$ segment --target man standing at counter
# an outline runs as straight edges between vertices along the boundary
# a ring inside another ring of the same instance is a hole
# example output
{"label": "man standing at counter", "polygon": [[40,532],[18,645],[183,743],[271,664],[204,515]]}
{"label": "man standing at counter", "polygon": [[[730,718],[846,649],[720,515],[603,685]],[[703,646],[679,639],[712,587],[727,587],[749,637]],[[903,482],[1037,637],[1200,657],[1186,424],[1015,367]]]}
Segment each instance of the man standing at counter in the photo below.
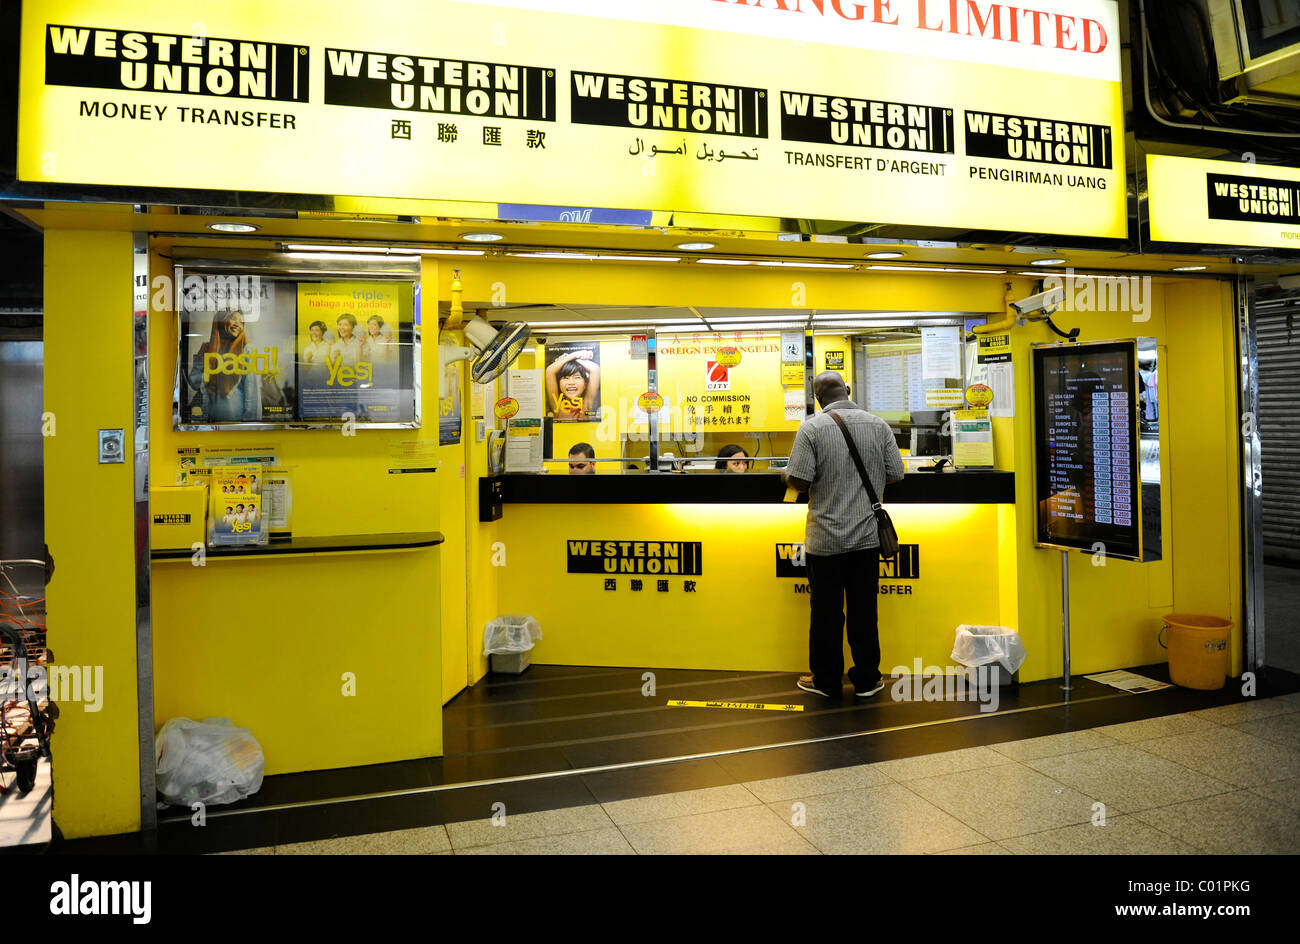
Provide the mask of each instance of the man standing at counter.
{"label": "man standing at counter", "polygon": [[823,411],[805,421],[799,428],[783,478],[788,486],[810,495],[804,549],[811,601],[809,659],[811,674],[799,678],[799,689],[832,698],[842,693],[844,670],[842,644],[847,601],[847,637],[854,664],[848,672],[857,697],[873,696],[886,685],[879,669],[880,653],[877,616],[879,542],[875,514],[841,428],[831,416],[832,411],[844,422],[877,495],[883,497],[885,484],[903,480],[903,461],[889,424],[854,403],[840,373],[826,371],[814,378],[814,394]]}

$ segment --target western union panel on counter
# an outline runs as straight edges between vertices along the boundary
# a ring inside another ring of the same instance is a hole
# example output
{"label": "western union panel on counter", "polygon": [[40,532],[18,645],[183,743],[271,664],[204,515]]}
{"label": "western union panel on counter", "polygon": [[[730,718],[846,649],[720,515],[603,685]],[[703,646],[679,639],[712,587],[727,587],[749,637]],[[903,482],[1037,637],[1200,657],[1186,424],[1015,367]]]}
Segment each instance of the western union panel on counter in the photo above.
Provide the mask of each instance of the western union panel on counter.
{"label": "western union panel on counter", "polygon": [[[1126,233],[1121,92],[1116,4],[1103,0],[1044,0],[1032,10],[982,3],[860,3],[744,4],[704,0],[495,0],[388,0],[383,19],[347,0],[319,0],[309,18],[290,4],[249,5],[197,0],[180,12],[158,0],[28,0],[23,9],[20,61],[18,177],[24,181],[110,186],[205,187],[217,190],[412,198],[838,219],[1111,237]],[[276,101],[277,112],[195,109],[217,98]],[[262,155],[258,160],[230,160],[231,153]],[[198,21],[208,36],[186,35]]]}
{"label": "western union panel on counter", "polygon": [[640,573],[696,576],[702,574],[702,542],[568,540],[567,547],[569,573]]}

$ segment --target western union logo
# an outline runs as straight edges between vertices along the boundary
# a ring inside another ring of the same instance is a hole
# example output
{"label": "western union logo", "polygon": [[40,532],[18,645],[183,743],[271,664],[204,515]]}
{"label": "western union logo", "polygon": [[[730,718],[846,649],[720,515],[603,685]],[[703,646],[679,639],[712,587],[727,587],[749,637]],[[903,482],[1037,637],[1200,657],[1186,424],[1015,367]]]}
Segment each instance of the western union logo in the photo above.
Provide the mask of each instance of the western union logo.
{"label": "western union logo", "polygon": [[626,541],[597,541],[571,540],[567,542],[568,573],[589,573],[612,574],[624,573],[676,575],[700,575],[702,571],[702,542]]}
{"label": "western union logo", "polygon": [[1300,219],[1300,199],[1300,189],[1288,181],[1265,178],[1245,180],[1226,175],[1207,174],[1208,202],[1208,215],[1210,219],[1283,223],[1293,223]]}
{"label": "western union logo", "polygon": [[154,32],[48,25],[46,33],[45,84],[100,89],[194,94],[223,97],[307,102],[310,58],[307,46]]}
{"label": "western union logo", "polygon": [[[880,559],[879,574],[881,578],[914,580],[919,579],[919,544],[902,544],[894,557]],[[808,579],[804,553],[804,545],[800,543],[777,543],[776,548],[776,577],[782,578]]]}
{"label": "western union logo", "polygon": [[325,104],[502,118],[554,121],[556,92],[554,68],[409,55],[394,55],[342,48],[326,48]]}

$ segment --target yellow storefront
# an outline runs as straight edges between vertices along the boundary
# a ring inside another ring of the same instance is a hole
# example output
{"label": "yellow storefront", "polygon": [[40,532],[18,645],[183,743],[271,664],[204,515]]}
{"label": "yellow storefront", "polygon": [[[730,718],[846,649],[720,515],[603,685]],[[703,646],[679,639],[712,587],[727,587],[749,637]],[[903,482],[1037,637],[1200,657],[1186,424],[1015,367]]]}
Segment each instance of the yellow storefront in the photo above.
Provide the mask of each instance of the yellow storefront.
{"label": "yellow storefront", "polygon": [[[101,713],[66,712],[58,725],[57,820],[68,838],[148,828],[152,735],[168,718],[228,716],[256,732],[272,775],[442,755],[442,705],[487,674],[483,627],[500,614],[531,613],[545,628],[531,661],[560,665],[806,671],[808,596],[780,562],[802,541],[805,506],[788,502],[769,458],[787,457],[818,370],[839,368],[855,387],[857,344],[872,332],[940,325],[960,330],[962,362],[975,354],[972,325],[1006,323],[1010,359],[992,426],[992,469],[910,473],[885,496],[908,554],[881,572],[882,668],[950,665],[954,627],[964,623],[1014,628],[1028,651],[1022,683],[1062,676],[1061,553],[1036,546],[1032,347],[1059,340],[1041,319],[1018,325],[1010,303],[1042,290],[1031,260],[1057,255],[1081,276],[1133,279],[1143,290],[1125,305],[1061,311],[1056,320],[1087,341],[1150,336],[1158,345],[1162,559],[1146,562],[1070,554],[1072,671],[1078,674],[1163,662],[1156,631],[1169,611],[1242,616],[1236,268],[1224,262],[1197,276],[1171,273],[1185,257],[1125,254],[1123,153],[1098,172],[1110,191],[1062,188],[1058,233],[1113,241],[1109,248],[1027,254],[1008,245],[890,243],[894,264],[868,260],[887,244],[812,237],[791,241],[778,215],[976,226],[1003,233],[1043,230],[1034,198],[957,180],[956,151],[939,152],[946,175],[928,203],[913,170],[886,170],[846,199],[834,185],[813,183],[788,155],[776,167],[748,157],[747,142],[690,132],[618,136],[620,173],[594,174],[580,154],[612,145],[594,119],[569,137],[520,138],[510,173],[459,154],[438,167],[456,186],[434,187],[419,160],[393,161],[399,128],[379,106],[345,107],[349,123],[326,128],[310,96],[324,86],[331,42],[366,50],[403,46],[390,27],[352,17],[325,30],[243,4],[210,9],[210,36],[264,35],[311,52],[315,71],[276,106],[303,119],[294,163],[213,151],[217,129],[187,127],[189,156],[160,152],[168,129],[82,120],[116,161],[84,162],[62,130],[20,135],[20,175],[32,197],[14,208],[45,231],[47,409],[59,424],[46,443],[46,533],[59,570],[49,589],[51,644],[68,664],[103,665],[110,697]],[[373,429],[177,429],[173,397],[185,342],[170,282],[183,262],[298,281],[392,279],[418,291],[412,347],[420,423]],[[450,367],[455,397],[440,389],[439,347],[467,343],[459,306],[493,323],[532,322],[532,340],[512,368],[542,383],[548,345],[587,339],[601,348],[603,414],[597,422],[548,423],[547,474],[494,472],[489,451],[507,378],[479,387],[461,362]],[[293,480],[293,543],[247,553],[151,554],[140,526],[151,493],[177,482],[185,449],[272,453]],[[64,113],[84,92],[42,76],[38,49],[77,55],[78,34],[51,33],[52,24],[85,24],[92,56],[160,66],[119,34],[143,18],[161,35],[187,36],[194,17],[161,7],[100,9],[67,2],[24,5],[24,122]],[[1090,123],[1122,135],[1117,65],[1048,70],[1030,93],[1019,70],[979,64],[975,55],[912,94],[974,108],[956,89],[1033,109],[1083,89]],[[721,347],[741,350],[728,378],[752,398],[754,424],[710,428],[700,451],[683,453],[681,392],[696,395]],[[694,62],[688,27],[655,21],[666,49],[636,67],[648,75],[721,71],[744,92],[785,41],[768,27],[722,59]],[[585,207],[682,207],[630,223],[510,216],[505,201]],[[503,44],[523,63],[576,11],[512,11]],[[260,212],[206,212],[181,190],[323,194],[315,207],[275,198]],[[735,481],[706,468],[670,474],[663,458],[709,460],[731,435],[761,462]],[[635,404],[650,382],[636,347],[650,334],[669,411],[654,427]],[[574,568],[584,542],[628,544],[629,568],[603,574]],[[92,443],[99,430],[135,430],[137,463],[101,464]],[[473,56],[489,61],[496,12],[468,3],[463,26]],[[646,543],[695,545],[693,571],[650,569]],[[623,72],[615,42],[645,23],[609,21],[611,45],[583,67]],[[593,443],[599,474],[583,483],[565,475],[571,445]],[[132,366],[125,292],[137,284],[136,355],[148,364],[145,401]],[[697,172],[647,163],[645,151],[678,142]],[[448,4],[410,5],[412,32],[428,34]],[[113,99],[147,104],[191,94],[172,88],[115,92]],[[782,334],[797,334],[806,356],[782,363]],[[421,148],[438,147],[436,123],[423,115]],[[459,412],[459,435],[438,441],[449,409]],[[539,109],[564,85],[546,74]],[[1234,637],[1231,672],[1247,667],[1240,639]],[[254,227],[246,236],[214,231],[213,222]],[[930,132],[952,127],[941,112],[924,117]],[[527,164],[545,140],[547,173]],[[652,434],[662,472],[646,472]],[[110,186],[142,188],[139,198],[116,197]]]}

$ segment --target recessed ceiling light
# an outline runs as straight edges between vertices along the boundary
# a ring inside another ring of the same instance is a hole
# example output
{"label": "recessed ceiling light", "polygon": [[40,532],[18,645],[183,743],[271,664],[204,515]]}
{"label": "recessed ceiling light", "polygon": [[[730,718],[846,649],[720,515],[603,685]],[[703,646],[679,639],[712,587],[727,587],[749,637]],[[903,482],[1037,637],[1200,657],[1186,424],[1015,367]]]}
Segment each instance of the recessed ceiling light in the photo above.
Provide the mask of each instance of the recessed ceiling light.
{"label": "recessed ceiling light", "polygon": [[488,242],[501,241],[504,237],[502,234],[483,231],[466,233],[462,234],[461,238],[468,241],[479,242]]}
{"label": "recessed ceiling light", "polygon": [[1049,257],[1032,260],[1030,261],[1030,265],[1035,266],[1050,266],[1063,264],[1067,261],[1063,258],[1057,257]]}
{"label": "recessed ceiling light", "polygon": [[1202,271],[1208,268],[1204,265],[1186,265],[1182,266],[1177,266],[1172,268],[1172,271],[1181,272]]}
{"label": "recessed ceiling light", "polygon": [[683,251],[707,251],[715,248],[715,244],[710,242],[684,242],[677,244],[676,248]]}
{"label": "recessed ceiling light", "polygon": [[867,254],[866,258],[880,260],[901,258],[905,254],[900,251],[880,251]]}
{"label": "recessed ceiling light", "polygon": [[216,232],[229,233],[248,233],[257,231],[259,227],[253,224],[224,222],[208,223],[206,227]]}

